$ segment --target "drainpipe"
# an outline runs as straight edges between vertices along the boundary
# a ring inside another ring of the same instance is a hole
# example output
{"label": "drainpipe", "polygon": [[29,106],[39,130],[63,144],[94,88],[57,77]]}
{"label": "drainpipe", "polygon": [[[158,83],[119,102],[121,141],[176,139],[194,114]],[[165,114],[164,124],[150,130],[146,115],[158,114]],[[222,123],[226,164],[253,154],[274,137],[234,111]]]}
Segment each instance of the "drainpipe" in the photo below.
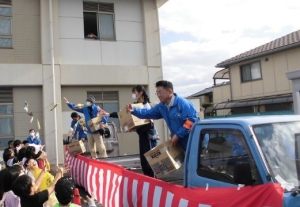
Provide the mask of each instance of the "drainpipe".
{"label": "drainpipe", "polygon": [[230,67],[228,68],[229,72],[229,76],[230,86],[230,101],[234,100],[233,99],[232,88],[232,76]]}
{"label": "drainpipe", "polygon": [[53,23],[53,4],[52,0],[49,0],[49,30],[50,48],[51,67],[52,69],[53,87],[53,102],[54,110],[53,108],[54,116],[54,132],[55,140],[54,138],[55,144],[54,142],[55,150],[55,156],[56,154],[55,163],[57,167],[58,165],[58,143],[57,120],[57,116],[56,97],[56,88],[55,69],[55,65],[54,50]]}

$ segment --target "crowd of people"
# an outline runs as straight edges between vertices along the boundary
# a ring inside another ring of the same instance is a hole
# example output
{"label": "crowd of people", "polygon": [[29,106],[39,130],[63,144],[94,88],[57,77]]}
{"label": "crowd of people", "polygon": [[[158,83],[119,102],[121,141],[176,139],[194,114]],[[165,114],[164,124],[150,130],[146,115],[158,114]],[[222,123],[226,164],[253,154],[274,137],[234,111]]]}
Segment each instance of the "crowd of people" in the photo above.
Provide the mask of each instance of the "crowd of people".
{"label": "crowd of people", "polygon": [[[0,207],[41,207],[45,206],[54,207],[61,207],[65,206],[72,207],[80,206],[72,202],[75,196],[75,185],[70,177],[66,175],[66,169],[58,167],[55,171],[51,169],[47,156],[38,134],[32,129],[30,129],[28,138],[24,141],[16,140],[8,142],[8,147],[4,150],[3,157],[5,168],[0,171]],[[96,206],[93,199],[89,197],[90,207]]]}

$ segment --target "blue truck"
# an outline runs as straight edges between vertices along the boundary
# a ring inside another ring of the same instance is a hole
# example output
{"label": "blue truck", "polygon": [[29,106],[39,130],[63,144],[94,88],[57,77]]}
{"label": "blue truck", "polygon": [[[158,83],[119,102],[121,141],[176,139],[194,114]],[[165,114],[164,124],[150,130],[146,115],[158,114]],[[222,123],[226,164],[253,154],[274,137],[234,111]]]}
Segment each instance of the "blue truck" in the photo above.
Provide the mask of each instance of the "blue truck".
{"label": "blue truck", "polygon": [[268,183],[278,183],[285,189],[283,206],[287,207],[294,206],[300,206],[300,120],[300,116],[296,115],[281,115],[279,116],[263,116],[245,117],[204,119],[194,125],[191,131],[185,157],[184,168],[184,185],[187,187],[203,187],[207,186],[220,187],[243,185],[256,185]]}

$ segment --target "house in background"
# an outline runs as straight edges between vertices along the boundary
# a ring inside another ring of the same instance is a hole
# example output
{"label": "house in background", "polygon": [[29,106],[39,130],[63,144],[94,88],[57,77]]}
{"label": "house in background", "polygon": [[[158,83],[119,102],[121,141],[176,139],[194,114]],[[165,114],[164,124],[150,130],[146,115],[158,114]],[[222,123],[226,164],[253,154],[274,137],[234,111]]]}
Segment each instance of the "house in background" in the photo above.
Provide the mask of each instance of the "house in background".
{"label": "house in background", "polygon": [[293,113],[292,83],[287,77],[287,73],[299,70],[300,66],[300,30],[299,30],[243,53],[219,63],[215,66],[223,69],[215,74],[214,79],[229,79],[223,84],[213,86],[213,97],[214,109],[217,115],[253,114],[262,113],[270,114]]}
{"label": "house in background", "polygon": [[209,87],[187,97],[187,99],[188,99],[192,102],[200,116],[200,118],[204,118],[208,116],[212,116],[213,102],[213,93],[212,95],[213,88],[211,87]]}
{"label": "house in background", "polygon": [[[27,136],[29,128],[36,128],[41,125],[40,133],[46,148],[50,162],[57,161],[56,148],[61,162],[63,157],[62,137],[69,129],[70,111],[64,103],[62,97],[67,97],[70,101],[83,104],[88,95],[94,95],[98,104],[108,111],[118,111],[131,101],[131,88],[135,85],[140,84],[147,87],[151,100],[155,103],[155,82],[162,79],[161,52],[158,15],[158,8],[166,2],[165,0],[36,0],[0,0],[0,141],[0,145],[5,148],[9,139],[23,139]],[[136,133],[128,133],[120,139],[126,146],[122,153],[137,153],[139,148]],[[30,119],[23,109],[25,100],[29,103],[30,110],[34,115],[34,121],[30,123]],[[163,123],[158,121],[157,127],[162,138],[164,131]]]}

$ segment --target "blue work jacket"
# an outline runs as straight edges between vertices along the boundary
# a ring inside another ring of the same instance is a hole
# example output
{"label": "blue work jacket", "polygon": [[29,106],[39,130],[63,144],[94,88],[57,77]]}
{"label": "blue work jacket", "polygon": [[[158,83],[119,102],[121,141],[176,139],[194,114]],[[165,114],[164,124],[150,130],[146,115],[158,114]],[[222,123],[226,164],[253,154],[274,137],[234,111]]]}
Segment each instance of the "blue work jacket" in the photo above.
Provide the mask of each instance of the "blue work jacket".
{"label": "blue work jacket", "polygon": [[28,144],[33,144],[40,145],[41,144],[41,140],[37,137],[32,137],[30,134],[27,138]]}
{"label": "blue work jacket", "polygon": [[198,120],[197,112],[192,104],[187,100],[174,94],[175,95],[174,104],[169,108],[165,103],[160,103],[156,105],[150,109],[133,109],[132,114],[142,119],[159,119],[163,118],[167,124],[172,136],[176,134],[179,138],[179,143],[185,151],[190,131],[190,127],[186,128],[185,123],[188,120],[194,123]]}
{"label": "blue work jacket", "polygon": [[[100,112],[101,108],[95,104],[91,104],[93,105],[89,107],[87,106],[85,106],[81,108],[75,107],[77,106],[73,103],[69,103],[67,104],[69,108],[80,113],[83,113],[84,115],[85,120],[87,129],[89,133],[92,133],[89,126],[88,127],[88,122],[92,119],[96,117],[97,117],[98,113]],[[108,116],[103,116],[101,122],[104,124],[106,124],[108,120]]]}
{"label": "blue work jacket", "polygon": [[87,137],[87,135],[83,128],[79,123],[80,122],[76,120],[72,120],[71,125],[72,130],[73,128],[74,133],[73,138],[78,139],[76,140],[86,139]]}

